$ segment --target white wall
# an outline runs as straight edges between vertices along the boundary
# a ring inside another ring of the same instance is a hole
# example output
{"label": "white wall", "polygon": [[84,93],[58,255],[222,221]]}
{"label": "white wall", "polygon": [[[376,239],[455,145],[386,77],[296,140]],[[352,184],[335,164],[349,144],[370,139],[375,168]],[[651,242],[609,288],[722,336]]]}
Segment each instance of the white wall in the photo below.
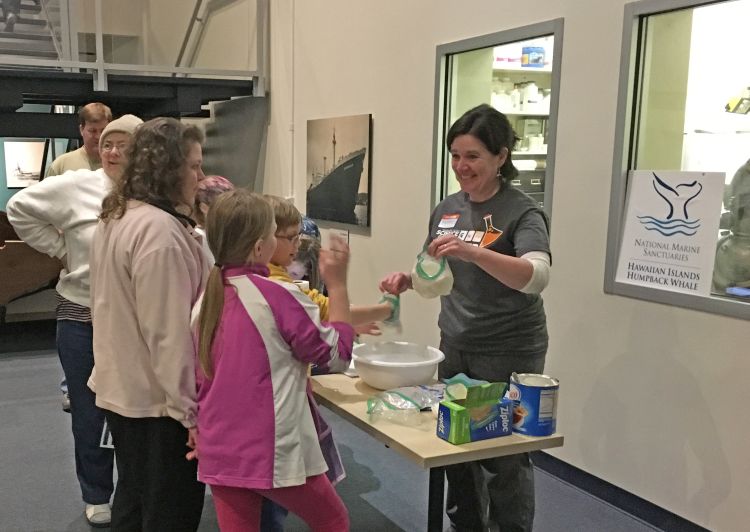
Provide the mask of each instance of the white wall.
{"label": "white wall", "polygon": [[[267,191],[295,195],[298,207],[304,208],[305,128],[307,118],[373,113],[372,235],[352,235],[351,286],[355,303],[375,300],[377,282],[386,272],[409,268],[426,232],[430,197],[435,45],[560,17],[565,18],[552,236],[553,278],[545,296],[551,340],[546,372],[561,379],[560,429],[566,436],[565,446],[551,453],[570,463],[703,526],[718,530],[744,530],[750,491],[750,464],[745,449],[750,438],[745,385],[750,369],[748,322],[605,294],[602,290],[624,0],[530,0],[521,4],[504,0],[386,0],[375,3],[363,0],[272,1],[272,109],[267,160]],[[437,304],[410,293],[402,300],[405,339],[437,343]]]}
{"label": "white wall", "polygon": [[175,65],[183,41],[192,15],[192,2],[188,3],[181,0],[149,0],[145,5],[141,13],[143,27],[142,31],[144,55],[144,63],[150,65]]}
{"label": "white wall", "polygon": [[257,69],[256,52],[257,27],[256,18],[256,0],[242,0],[231,3],[213,11],[208,19],[202,39],[200,43],[193,67],[198,68],[249,70]]}
{"label": "white wall", "polygon": [[[305,170],[304,159],[300,159],[301,166],[294,168],[294,122],[295,100],[293,96],[296,89],[294,43],[295,13],[294,0],[282,0],[269,3],[270,31],[270,56],[269,65],[270,79],[267,84],[271,104],[267,143],[265,175],[265,192],[283,197],[295,196],[293,175],[298,175],[300,180],[304,179]],[[306,123],[304,119],[299,124],[299,134],[306,134]],[[304,209],[304,194],[299,194],[302,202],[297,204]],[[304,184],[298,191],[305,191]]]}
{"label": "white wall", "polygon": [[[130,0],[126,2],[117,2],[110,0],[105,0],[102,4],[102,21],[104,34],[121,35],[141,35],[141,13],[144,8],[144,0]],[[77,32],[96,33],[95,4],[94,0],[76,0],[73,4],[73,9],[77,17]]]}
{"label": "white wall", "polygon": [[[193,12],[194,3],[183,0],[103,0],[102,6],[104,34],[138,36],[142,39],[141,45],[145,55],[143,62],[150,65],[175,65],[183,41]],[[257,0],[235,0],[213,10],[204,27],[201,41],[198,46],[194,62],[191,66],[198,68],[253,70],[257,69],[256,52],[256,14]],[[95,0],[75,0],[74,8],[78,18],[78,32],[96,33]]]}

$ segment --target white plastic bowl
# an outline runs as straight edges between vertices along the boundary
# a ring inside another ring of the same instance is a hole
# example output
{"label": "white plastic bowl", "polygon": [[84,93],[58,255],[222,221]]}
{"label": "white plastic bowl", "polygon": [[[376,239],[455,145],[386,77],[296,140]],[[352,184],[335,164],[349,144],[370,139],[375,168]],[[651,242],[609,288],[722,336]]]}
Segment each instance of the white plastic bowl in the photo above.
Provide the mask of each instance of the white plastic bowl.
{"label": "white plastic bowl", "polygon": [[354,367],[363,381],[370,386],[377,389],[386,390],[406,386],[410,386],[430,383],[435,376],[438,364],[445,358],[443,353],[434,347],[406,342],[378,342],[374,343],[356,345],[353,350]]}

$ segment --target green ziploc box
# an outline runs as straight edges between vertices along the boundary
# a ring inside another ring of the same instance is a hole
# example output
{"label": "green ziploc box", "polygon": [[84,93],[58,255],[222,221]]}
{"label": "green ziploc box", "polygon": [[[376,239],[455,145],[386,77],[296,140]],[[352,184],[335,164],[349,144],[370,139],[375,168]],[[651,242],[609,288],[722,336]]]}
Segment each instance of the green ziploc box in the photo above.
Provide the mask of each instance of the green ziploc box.
{"label": "green ziploc box", "polygon": [[503,398],[508,384],[501,382],[497,382],[467,387],[466,399],[442,400],[439,406],[437,428],[436,432],[439,437],[453,444],[460,444],[509,435],[512,431],[513,401]]}

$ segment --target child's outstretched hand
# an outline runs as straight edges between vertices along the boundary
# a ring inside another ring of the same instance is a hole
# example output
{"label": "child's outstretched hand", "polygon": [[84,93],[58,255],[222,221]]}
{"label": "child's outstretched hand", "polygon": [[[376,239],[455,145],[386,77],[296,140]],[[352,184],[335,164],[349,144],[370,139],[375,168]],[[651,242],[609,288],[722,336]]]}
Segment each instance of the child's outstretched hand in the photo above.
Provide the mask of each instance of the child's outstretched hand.
{"label": "child's outstretched hand", "polygon": [[319,264],[320,274],[324,282],[329,289],[335,286],[346,285],[349,256],[349,246],[344,240],[332,235],[329,249],[321,249],[320,253]]}

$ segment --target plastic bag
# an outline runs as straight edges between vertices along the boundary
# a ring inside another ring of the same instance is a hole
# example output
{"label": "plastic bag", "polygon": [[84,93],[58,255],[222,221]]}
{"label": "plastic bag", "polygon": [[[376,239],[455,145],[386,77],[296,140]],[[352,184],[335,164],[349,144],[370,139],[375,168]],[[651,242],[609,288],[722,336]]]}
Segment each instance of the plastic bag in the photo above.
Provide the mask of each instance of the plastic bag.
{"label": "plastic bag", "polygon": [[446,257],[436,258],[431,256],[423,251],[417,256],[417,260],[411,273],[412,285],[415,291],[425,298],[433,298],[447,295],[451,292],[453,284],[453,276]]}
{"label": "plastic bag", "polygon": [[402,334],[402,325],[400,319],[400,296],[388,293],[384,293],[379,303],[389,302],[392,307],[391,315],[387,318],[381,321],[382,328],[398,334]]}
{"label": "plastic bag", "polygon": [[446,386],[445,391],[445,397],[449,400],[456,400],[465,399],[467,394],[467,387],[485,384],[489,382],[485,380],[479,380],[470,378],[464,373],[460,373],[448,379],[442,379]]}
{"label": "plastic bag", "polygon": [[381,392],[367,400],[367,412],[373,421],[379,418],[384,418],[397,423],[407,425],[415,425],[421,423],[425,418],[419,414],[424,410],[429,410],[442,399],[445,386],[441,384],[413,386],[398,388]]}

